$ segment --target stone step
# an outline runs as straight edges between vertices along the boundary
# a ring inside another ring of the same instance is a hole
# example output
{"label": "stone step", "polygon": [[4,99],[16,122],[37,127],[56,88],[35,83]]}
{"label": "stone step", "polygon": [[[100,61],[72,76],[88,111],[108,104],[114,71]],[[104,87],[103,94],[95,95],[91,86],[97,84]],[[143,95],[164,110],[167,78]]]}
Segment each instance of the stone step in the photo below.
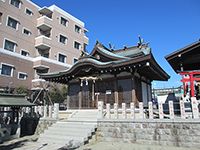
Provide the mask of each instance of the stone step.
{"label": "stone step", "polygon": [[88,137],[76,136],[70,136],[60,135],[48,134],[44,133],[46,134],[41,134],[40,137],[40,139],[46,139],[48,141],[49,138],[52,138],[56,140],[65,141],[71,141],[69,140],[79,141],[83,142],[88,140]]}
{"label": "stone step", "polygon": [[[62,132],[72,131],[73,132],[94,132],[94,129],[88,128],[75,128],[71,127],[65,128],[61,127],[63,128],[60,128]],[[49,127],[49,130],[58,130],[60,129],[56,126],[53,126]]]}
{"label": "stone step", "polygon": [[75,117],[71,117],[73,118],[68,118],[69,121],[73,121],[82,122],[97,122],[97,118],[89,118]]}
{"label": "stone step", "polygon": [[59,121],[55,124],[74,124],[72,125],[76,124],[79,125],[83,125],[94,126],[92,127],[97,128],[97,122],[85,122],[77,121],[69,120],[65,120],[63,121]]}
{"label": "stone step", "polygon": [[83,146],[85,142],[84,141],[80,141],[72,140],[73,139],[67,140],[57,139],[53,137],[44,138],[40,137],[38,141],[42,143],[53,143],[60,144],[62,146],[67,146],[68,145],[77,147],[75,146]]}
{"label": "stone step", "polygon": [[83,128],[95,128],[96,127],[95,124],[85,124],[71,123],[63,123],[65,122],[61,123],[57,122],[59,123],[57,123],[51,126],[53,126],[56,127],[54,126],[59,127],[67,127],[65,128],[70,127],[76,128],[76,127],[80,128],[78,127]]}
{"label": "stone step", "polygon": [[59,130],[55,129],[57,130],[50,129],[52,130],[47,130],[43,133],[48,134],[56,134],[60,135],[73,136],[79,136],[88,137],[92,136],[92,133],[90,132],[74,132],[68,131],[62,132],[62,130]]}

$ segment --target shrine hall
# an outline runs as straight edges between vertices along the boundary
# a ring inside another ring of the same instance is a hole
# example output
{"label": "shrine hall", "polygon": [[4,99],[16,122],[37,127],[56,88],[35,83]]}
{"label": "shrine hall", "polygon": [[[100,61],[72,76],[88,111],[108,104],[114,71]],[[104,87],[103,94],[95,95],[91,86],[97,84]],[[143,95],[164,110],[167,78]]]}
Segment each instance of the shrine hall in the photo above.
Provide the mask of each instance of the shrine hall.
{"label": "shrine hall", "polygon": [[140,42],[139,41],[136,46],[129,47],[123,46],[123,48],[115,50],[113,46],[109,43],[110,48],[105,47],[103,44],[97,41],[91,53],[89,54],[83,51],[80,57],[76,63],[67,70],[57,72],[42,74],[39,76],[47,81],[54,82],[68,85],[68,89],[67,106],[68,109],[77,109],[88,108],[90,109],[97,108],[98,101],[103,101],[104,104],[109,103],[112,105],[115,103],[119,103],[119,107],[123,103],[131,104],[129,102],[133,102],[137,104],[142,101],[145,108],[148,106],[148,101],[151,101],[152,97],[151,90],[151,82],[154,80],[163,81],[167,81],[170,77],[158,64],[155,60],[151,51],[151,48],[147,46],[149,43],[143,43],[143,39],[141,40],[139,36]]}

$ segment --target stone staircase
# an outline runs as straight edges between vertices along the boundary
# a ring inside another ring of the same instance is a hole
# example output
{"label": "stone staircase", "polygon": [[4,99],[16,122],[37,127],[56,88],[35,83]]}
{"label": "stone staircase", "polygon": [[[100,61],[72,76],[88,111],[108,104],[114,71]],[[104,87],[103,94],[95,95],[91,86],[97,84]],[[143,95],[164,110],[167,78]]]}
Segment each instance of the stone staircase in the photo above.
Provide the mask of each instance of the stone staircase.
{"label": "stone staircase", "polygon": [[38,141],[44,143],[53,143],[60,144],[64,146],[68,145],[69,146],[81,146],[88,142],[92,135],[95,131],[97,127],[97,119],[98,111],[96,110],[75,110],[70,117],[66,120],[60,120],[58,121],[54,124],[47,130],[42,134],[40,136]]}

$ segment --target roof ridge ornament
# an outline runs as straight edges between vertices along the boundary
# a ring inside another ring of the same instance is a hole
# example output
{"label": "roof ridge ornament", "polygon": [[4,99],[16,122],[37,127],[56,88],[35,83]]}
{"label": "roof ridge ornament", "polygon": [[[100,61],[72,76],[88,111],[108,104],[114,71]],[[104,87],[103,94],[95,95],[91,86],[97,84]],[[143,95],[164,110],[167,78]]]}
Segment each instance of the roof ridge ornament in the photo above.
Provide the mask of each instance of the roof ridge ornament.
{"label": "roof ridge ornament", "polygon": [[148,44],[151,42],[148,42],[144,44],[143,45],[143,41],[145,40],[141,39],[140,35],[138,36],[139,38],[139,42],[137,42],[139,49],[141,49],[143,47],[141,46],[148,47]]}
{"label": "roof ridge ornament", "polygon": [[112,48],[110,41],[109,44],[111,52],[112,50],[113,52],[115,47],[114,44]]}

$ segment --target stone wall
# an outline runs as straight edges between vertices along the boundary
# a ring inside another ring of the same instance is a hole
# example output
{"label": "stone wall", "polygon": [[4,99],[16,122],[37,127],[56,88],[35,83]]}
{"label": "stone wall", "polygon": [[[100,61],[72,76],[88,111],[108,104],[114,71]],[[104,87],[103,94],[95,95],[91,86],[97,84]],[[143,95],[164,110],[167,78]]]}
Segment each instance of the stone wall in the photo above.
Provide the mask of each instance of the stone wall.
{"label": "stone wall", "polygon": [[171,120],[167,119],[163,120],[157,119],[156,121],[155,119],[149,120],[140,120],[116,119],[118,120],[110,119],[99,119],[98,121],[97,138],[98,141],[109,141],[135,143],[146,144],[163,145],[167,146],[188,147],[194,147],[199,148],[200,146],[200,121],[198,120],[191,119],[183,120]]}

